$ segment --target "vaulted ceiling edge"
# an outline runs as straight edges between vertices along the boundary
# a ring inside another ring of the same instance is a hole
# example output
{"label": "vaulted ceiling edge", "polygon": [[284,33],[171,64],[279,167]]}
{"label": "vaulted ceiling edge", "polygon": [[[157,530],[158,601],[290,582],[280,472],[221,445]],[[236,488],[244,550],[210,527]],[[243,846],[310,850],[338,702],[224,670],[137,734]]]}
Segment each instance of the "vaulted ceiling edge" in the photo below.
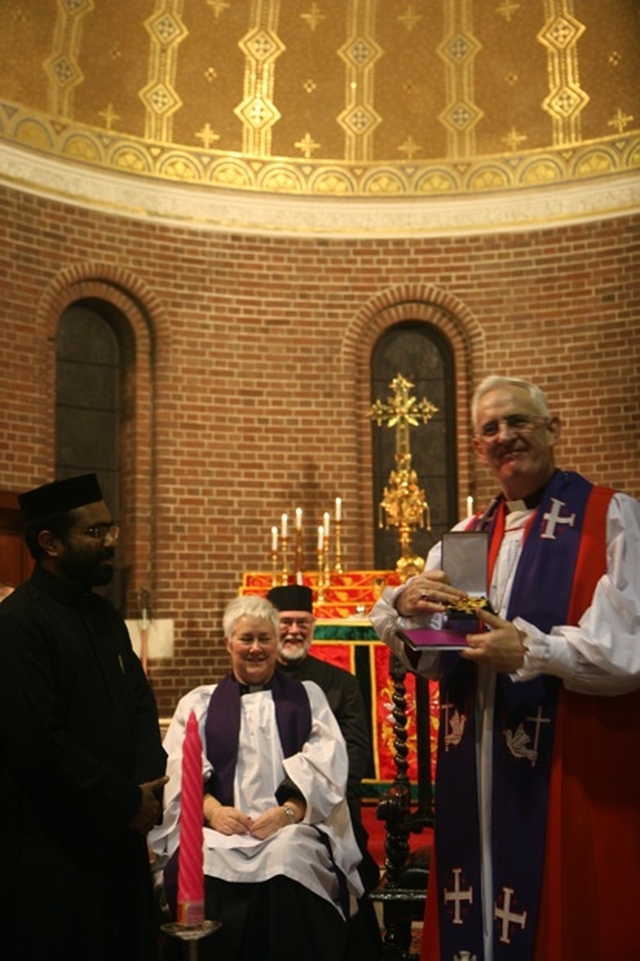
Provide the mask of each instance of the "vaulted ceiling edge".
{"label": "vaulted ceiling edge", "polygon": [[465,196],[395,197],[378,198],[293,195],[222,188],[137,177],[9,145],[0,141],[0,182],[17,190],[116,215],[207,230],[316,236],[383,237],[406,236],[439,236],[522,230],[612,217],[640,210],[640,177],[635,170],[563,184],[539,185],[514,191],[488,191]]}

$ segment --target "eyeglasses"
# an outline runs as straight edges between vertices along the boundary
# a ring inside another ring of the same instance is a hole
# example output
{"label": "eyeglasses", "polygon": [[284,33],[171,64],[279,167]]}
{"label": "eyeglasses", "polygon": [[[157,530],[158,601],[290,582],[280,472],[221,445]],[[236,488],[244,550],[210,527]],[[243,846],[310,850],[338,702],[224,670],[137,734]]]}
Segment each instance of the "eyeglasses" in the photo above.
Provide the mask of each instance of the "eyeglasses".
{"label": "eyeglasses", "polygon": [[85,534],[96,540],[106,540],[109,536],[114,542],[118,539],[120,530],[119,525],[109,522],[100,522],[84,530]]}
{"label": "eyeglasses", "polygon": [[284,617],[279,619],[281,628],[291,628],[294,624],[303,630],[308,630],[312,627],[313,621],[309,618],[304,617],[296,618]]}
{"label": "eyeglasses", "polygon": [[502,424],[511,433],[524,436],[532,433],[539,427],[547,422],[546,418],[535,418],[520,414],[511,414],[499,419],[488,421],[479,428],[477,435],[481,440],[490,440],[498,435]]}

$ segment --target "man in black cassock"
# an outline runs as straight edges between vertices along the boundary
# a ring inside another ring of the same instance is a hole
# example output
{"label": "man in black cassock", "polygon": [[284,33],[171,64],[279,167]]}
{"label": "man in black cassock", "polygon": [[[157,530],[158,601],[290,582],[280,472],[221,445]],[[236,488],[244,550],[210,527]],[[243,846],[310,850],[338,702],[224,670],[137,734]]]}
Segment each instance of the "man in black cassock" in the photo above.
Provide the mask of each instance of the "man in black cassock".
{"label": "man in black cassock", "polygon": [[363,856],[359,871],[366,895],[359,901],[359,913],[351,918],[348,955],[361,961],[377,961],[381,954],[382,944],[378,921],[368,895],[379,883],[380,870],[368,849],[368,835],[361,819],[361,783],[371,764],[372,751],[370,726],[358,679],[348,671],[313,656],[309,651],[312,644],[314,624],[312,589],[305,585],[292,584],[273,587],[266,596],[279,612],[280,638],[278,649],[278,669],[300,681],[313,680],[324,692],[346,742],[349,761],[349,773],[347,785],[347,798],[356,840]]}
{"label": "man in black cassock", "polygon": [[31,577],[0,605],[0,937],[5,958],[15,961],[155,961],[157,928],[146,835],[159,816],[165,764],[154,697],[132,647],[124,621],[109,601],[91,591],[111,579],[118,532],[93,473],[45,485],[18,497],[26,523],[26,542],[36,563]]}

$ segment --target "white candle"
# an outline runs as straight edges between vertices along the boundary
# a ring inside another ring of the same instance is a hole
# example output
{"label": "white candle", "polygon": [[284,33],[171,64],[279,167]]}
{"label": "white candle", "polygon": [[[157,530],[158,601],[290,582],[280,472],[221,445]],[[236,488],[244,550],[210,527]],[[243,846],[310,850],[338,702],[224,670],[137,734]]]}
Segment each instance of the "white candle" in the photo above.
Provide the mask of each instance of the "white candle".
{"label": "white candle", "polygon": [[302,508],[296,508],[295,513],[295,524],[296,530],[300,531],[302,528]]}
{"label": "white candle", "polygon": [[317,547],[318,551],[322,551],[324,547],[324,527],[320,526],[318,528],[318,534]]}
{"label": "white candle", "polygon": [[287,526],[288,518],[286,513],[283,513],[281,519],[281,535],[283,539],[287,537]]}
{"label": "white candle", "polygon": [[473,501],[473,496],[468,496],[466,500],[467,508],[467,518],[471,518],[473,515],[473,510],[474,506]]}
{"label": "white candle", "polygon": [[323,516],[323,521],[324,533],[325,537],[328,537],[330,532],[330,517],[329,512],[325,512]]}
{"label": "white candle", "polygon": [[278,548],[278,530],[276,526],[271,527],[271,548],[273,552],[277,552]]}
{"label": "white candle", "polygon": [[335,504],[335,518],[336,522],[341,522],[341,508],[342,502],[340,497],[336,497]]}

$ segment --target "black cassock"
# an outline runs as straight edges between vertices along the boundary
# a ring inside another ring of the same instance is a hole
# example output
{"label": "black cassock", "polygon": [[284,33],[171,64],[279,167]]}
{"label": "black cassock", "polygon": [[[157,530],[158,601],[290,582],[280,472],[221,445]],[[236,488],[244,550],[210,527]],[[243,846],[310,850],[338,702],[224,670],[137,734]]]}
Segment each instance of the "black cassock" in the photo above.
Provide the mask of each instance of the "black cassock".
{"label": "black cassock", "polygon": [[30,579],[0,605],[0,941],[4,958],[16,961],[152,961],[156,957],[157,925],[146,840],[128,828],[141,800],[138,785],[163,775],[165,764],[154,697],[129,638],[123,619],[108,601],[93,593],[80,594],[37,566]]}

